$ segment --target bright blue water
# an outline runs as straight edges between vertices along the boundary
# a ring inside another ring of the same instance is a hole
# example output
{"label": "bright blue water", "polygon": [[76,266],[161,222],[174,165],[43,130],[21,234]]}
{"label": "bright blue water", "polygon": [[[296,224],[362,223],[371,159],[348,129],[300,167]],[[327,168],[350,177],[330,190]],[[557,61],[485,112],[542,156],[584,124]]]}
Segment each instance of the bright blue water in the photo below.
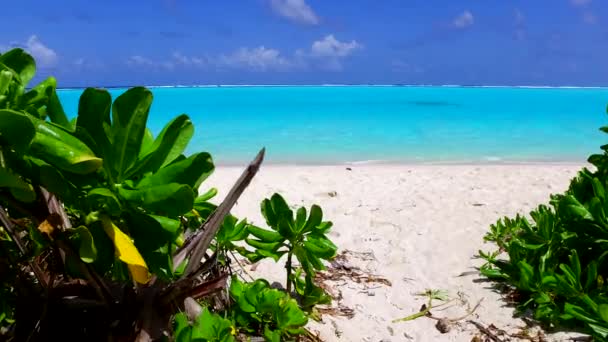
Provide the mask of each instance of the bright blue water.
{"label": "bright blue water", "polygon": [[[195,134],[188,152],[210,151],[218,164],[242,163],[250,160],[262,146],[267,147],[267,163],[339,163],[370,160],[392,162],[477,162],[584,161],[589,154],[599,151],[599,146],[608,142],[607,137],[597,129],[607,123],[608,89],[412,87],[384,87],[346,86],[341,87],[205,87],[153,88],[154,98],[148,125],[156,135],[170,119],[181,113],[188,113],[195,125]],[[83,90],[61,90],[59,95],[70,117],[76,115],[78,98]],[[115,98],[126,89],[114,89],[110,91]]]}

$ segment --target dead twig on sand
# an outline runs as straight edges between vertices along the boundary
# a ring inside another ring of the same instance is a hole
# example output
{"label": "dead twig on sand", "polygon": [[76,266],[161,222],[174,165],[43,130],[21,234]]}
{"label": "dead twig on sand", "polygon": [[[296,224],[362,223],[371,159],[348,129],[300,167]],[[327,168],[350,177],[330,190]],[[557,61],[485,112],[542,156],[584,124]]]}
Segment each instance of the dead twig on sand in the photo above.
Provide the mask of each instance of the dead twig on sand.
{"label": "dead twig on sand", "polygon": [[504,340],[500,338],[495,334],[483,325],[481,323],[471,320],[467,320],[468,323],[472,324],[482,333],[495,342],[504,342]]}

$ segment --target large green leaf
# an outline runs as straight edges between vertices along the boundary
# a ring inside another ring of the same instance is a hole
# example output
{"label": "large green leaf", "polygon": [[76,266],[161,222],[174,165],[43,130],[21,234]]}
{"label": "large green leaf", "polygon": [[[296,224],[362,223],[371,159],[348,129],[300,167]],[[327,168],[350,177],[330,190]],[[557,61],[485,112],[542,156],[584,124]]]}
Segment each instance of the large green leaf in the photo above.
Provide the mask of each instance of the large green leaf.
{"label": "large green leaf", "polygon": [[150,215],[133,212],[125,213],[125,218],[129,224],[130,234],[134,239],[137,247],[143,254],[150,252],[175,241],[180,232],[179,229],[181,224],[179,220],[169,218],[164,216]]}
{"label": "large green leaf", "polygon": [[0,102],[1,105],[5,99],[6,100],[7,98],[5,94],[9,89],[10,84],[13,80],[13,73],[7,70],[2,70],[0,67],[0,96],[4,96]]}
{"label": "large green leaf", "polygon": [[79,253],[81,260],[87,263],[92,263],[96,260],[97,256],[97,250],[92,236],[89,230],[84,226],[80,226],[75,229],[75,234],[77,234],[80,240]]}
{"label": "large green leaf", "polygon": [[283,304],[281,310],[277,310],[276,314],[278,327],[283,330],[294,329],[302,327],[308,323],[308,319],[304,312],[300,309],[294,299],[286,299],[280,304]]}
{"label": "large green leaf", "polygon": [[25,110],[37,117],[43,119],[46,117],[46,109],[45,107],[48,102],[49,96],[50,93],[56,89],[56,79],[53,77],[49,77],[44,80],[20,96],[18,106],[19,110]]}
{"label": "large green leaf", "polygon": [[304,242],[304,247],[311,253],[319,257],[327,260],[332,258],[336,255],[337,247],[328,239],[324,236],[308,236]]}
{"label": "large green leaf", "polygon": [[62,105],[59,99],[55,87],[51,90],[47,90],[48,96],[48,101],[46,111],[51,121],[69,130],[75,129],[68,119],[65,113]]}
{"label": "large green leaf", "polygon": [[19,80],[22,85],[26,85],[33,77],[35,73],[36,69],[35,62],[33,58],[27,53],[23,49],[18,48],[7,51],[0,56],[0,63],[4,65],[12,70],[19,76]]}
{"label": "large green leaf", "polygon": [[106,188],[94,188],[88,192],[87,197],[90,203],[90,206],[96,210],[103,210],[113,215],[118,215],[121,210],[121,204],[120,202],[113,192]]}
{"label": "large green leaf", "polygon": [[182,154],[194,133],[194,128],[191,121],[187,115],[183,114],[177,117],[167,124],[153,142],[145,151],[142,149],[145,154],[140,159],[134,167],[128,172],[129,176],[134,175],[140,175],[149,172],[156,172],[159,168],[163,167],[171,162],[180,155]]}
{"label": "large green leaf", "polygon": [[171,183],[187,184],[194,189],[198,188],[203,180],[207,178],[213,171],[214,167],[211,157],[208,153],[198,153],[186,159],[176,162],[164,167],[154,174],[144,177],[139,183],[137,187],[141,188]]}
{"label": "large green leaf", "polygon": [[280,234],[274,231],[270,230],[263,229],[252,225],[248,225],[247,229],[253,236],[262,241],[267,243],[272,242],[276,242],[283,241],[285,238]]}
{"label": "large green leaf", "polygon": [[87,174],[97,171],[102,165],[102,159],[96,157],[86,144],[65,130],[51,123],[38,119],[32,117],[36,133],[30,147],[33,155],[61,169],[78,174]]}
{"label": "large green leaf", "polygon": [[154,143],[154,137],[152,131],[148,128],[146,128],[143,139],[142,140],[142,146],[140,150],[139,157],[140,158],[148,154],[150,150]]}
{"label": "large green leaf", "polygon": [[303,230],[307,232],[312,230],[321,224],[323,215],[322,213],[322,209],[317,205],[312,205],[309,217],[306,223],[306,228]]}
{"label": "large green leaf", "polygon": [[168,216],[176,217],[184,214],[193,208],[194,197],[194,193],[191,187],[184,184],[171,183],[132,190],[123,188],[119,188],[119,195],[128,201],[133,205],[140,206],[157,214],[164,214]]}
{"label": "large green leaf", "polygon": [[35,129],[31,120],[25,115],[15,111],[5,109],[0,111],[0,144],[9,146],[11,148],[19,152],[26,151],[35,135]]}
{"label": "large green leaf", "polygon": [[185,313],[181,312],[176,314],[174,320],[174,325],[173,334],[176,342],[192,342],[192,328]]}
{"label": "large green leaf", "polygon": [[214,313],[212,313],[205,307],[200,317],[196,321],[192,329],[192,341],[224,342],[232,342],[236,340],[232,334],[234,328],[230,321]]}
{"label": "large green leaf", "polygon": [[112,109],[112,122],[113,152],[112,159],[116,176],[118,182],[122,181],[126,172],[135,162],[139,154],[145,132],[148,115],[152,101],[152,93],[148,90],[142,87],[136,87],[128,90],[117,98],[114,102]]}
{"label": "large green leaf", "polygon": [[32,186],[26,182],[17,175],[10,172],[7,169],[0,167],[0,188],[7,188],[10,190],[14,197],[21,201],[26,202],[32,202],[36,197],[35,191]]}
{"label": "large green leaf", "polygon": [[97,149],[96,153],[106,159],[111,159],[112,155],[110,152],[110,139],[107,135],[103,127],[111,124],[110,117],[110,110],[112,102],[111,96],[107,90],[91,88],[86,88],[79,100],[77,122],[77,128],[82,128],[92,137],[96,144]]}
{"label": "large green leaf", "polygon": [[37,158],[27,156],[26,158],[31,168],[31,173],[30,177],[34,180],[38,181],[42,186],[50,192],[56,194],[63,201],[72,200],[77,190],[74,185],[69,182],[64,176],[60,170],[52,166],[44,161]]}

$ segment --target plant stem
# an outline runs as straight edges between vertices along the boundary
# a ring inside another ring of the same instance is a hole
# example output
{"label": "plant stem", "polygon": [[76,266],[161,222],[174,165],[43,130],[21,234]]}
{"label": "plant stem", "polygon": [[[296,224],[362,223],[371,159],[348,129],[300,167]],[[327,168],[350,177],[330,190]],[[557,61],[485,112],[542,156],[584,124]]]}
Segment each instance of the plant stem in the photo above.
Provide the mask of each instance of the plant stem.
{"label": "plant stem", "polygon": [[292,262],[292,258],[293,252],[291,249],[288,253],[287,259],[286,266],[287,271],[286,290],[289,295],[291,295],[291,282]]}

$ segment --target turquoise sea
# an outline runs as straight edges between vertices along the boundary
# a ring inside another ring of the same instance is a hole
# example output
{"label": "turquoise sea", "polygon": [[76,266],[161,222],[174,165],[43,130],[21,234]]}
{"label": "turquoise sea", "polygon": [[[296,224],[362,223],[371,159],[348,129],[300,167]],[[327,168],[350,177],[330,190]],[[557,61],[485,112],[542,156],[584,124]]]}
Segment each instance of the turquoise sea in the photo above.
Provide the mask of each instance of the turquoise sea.
{"label": "turquoise sea", "polygon": [[[598,131],[599,127],[608,123],[606,108],[608,101],[608,88],[411,87],[405,86],[223,86],[219,87],[153,87],[154,99],[148,124],[156,135],[172,117],[182,113],[188,113],[195,125],[195,133],[189,152],[210,151],[218,164],[240,164],[249,161],[261,147],[267,147],[267,163],[336,164],[355,162],[460,163],[583,162],[589,154],[599,151],[599,146],[608,142],[608,136]],[[76,116],[78,99],[83,89],[66,89],[58,92],[66,110],[71,117]],[[110,89],[114,97],[126,90],[118,88]]]}

